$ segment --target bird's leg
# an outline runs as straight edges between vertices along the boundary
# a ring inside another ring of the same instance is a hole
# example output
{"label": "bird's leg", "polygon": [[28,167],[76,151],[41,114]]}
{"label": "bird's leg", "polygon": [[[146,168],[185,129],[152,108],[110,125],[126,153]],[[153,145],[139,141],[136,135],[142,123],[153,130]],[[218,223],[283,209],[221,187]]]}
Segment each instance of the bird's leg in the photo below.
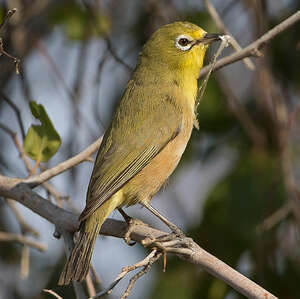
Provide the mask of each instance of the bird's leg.
{"label": "bird's leg", "polygon": [[136,244],[136,242],[131,240],[130,235],[132,231],[134,226],[137,225],[146,225],[143,222],[135,218],[133,218],[127,215],[122,208],[118,208],[118,210],[124,219],[127,224],[128,227],[126,233],[124,237],[125,242],[130,246],[132,246]]}
{"label": "bird's leg", "polygon": [[128,225],[129,225],[132,218],[133,217],[128,216],[124,211],[122,208],[118,208],[119,213],[121,214],[127,224]]}
{"label": "bird's leg", "polygon": [[141,202],[142,205],[146,208],[153,214],[166,224],[172,231],[172,232],[176,234],[176,236],[177,236],[181,237],[185,235],[184,234],[181,229],[176,226],[176,225],[171,222],[165,217],[161,214],[160,214],[158,210],[157,210],[152,206],[149,203],[145,202]]}

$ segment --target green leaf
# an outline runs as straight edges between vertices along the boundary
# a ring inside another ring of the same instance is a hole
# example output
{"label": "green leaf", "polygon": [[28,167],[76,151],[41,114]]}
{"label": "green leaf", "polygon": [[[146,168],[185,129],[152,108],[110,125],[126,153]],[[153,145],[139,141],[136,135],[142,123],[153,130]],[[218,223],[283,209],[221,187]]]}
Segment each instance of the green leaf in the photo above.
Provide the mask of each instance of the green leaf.
{"label": "green leaf", "polygon": [[59,135],[55,129],[44,108],[41,104],[31,101],[29,104],[33,116],[41,122],[41,125],[32,125],[29,129],[25,138],[24,145],[24,150],[27,155],[32,159],[39,162],[46,162],[56,153],[59,148],[61,144],[61,139]]}

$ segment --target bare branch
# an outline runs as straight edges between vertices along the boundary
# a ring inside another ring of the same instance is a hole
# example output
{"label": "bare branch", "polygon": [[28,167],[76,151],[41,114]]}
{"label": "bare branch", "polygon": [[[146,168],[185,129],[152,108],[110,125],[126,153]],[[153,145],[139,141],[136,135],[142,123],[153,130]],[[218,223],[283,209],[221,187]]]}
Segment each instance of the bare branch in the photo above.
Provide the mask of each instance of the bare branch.
{"label": "bare branch", "polygon": [[161,257],[162,253],[157,253],[157,254],[150,258],[148,262],[144,267],[144,268],[131,278],[127,288],[126,289],[121,298],[121,299],[125,299],[129,296],[132,289],[137,280],[148,272],[149,272],[150,269],[153,263],[154,263]]}
{"label": "bare branch", "polygon": [[94,283],[95,284],[97,289],[100,289],[101,287],[101,282],[100,278],[95,269],[93,265],[92,266],[91,264],[90,269]]}
{"label": "bare branch", "polygon": [[24,245],[22,249],[21,257],[20,272],[20,276],[22,279],[26,279],[27,278],[29,274],[30,264],[30,256],[29,247],[25,245]]}
{"label": "bare branch", "polygon": [[6,132],[8,134],[9,134],[13,141],[18,151],[20,156],[22,159],[27,170],[27,171],[31,172],[29,171],[33,168],[32,167],[28,158],[25,154],[23,147],[20,142],[18,138],[17,137],[17,133],[13,131],[8,127],[5,125],[1,123],[0,124],[0,128]]}
{"label": "bare branch", "polygon": [[[215,64],[214,70],[217,70],[225,66],[233,63],[242,59],[246,57],[254,56],[258,56],[258,50],[262,47],[270,40],[286,29],[293,25],[300,20],[300,11],[298,11],[276,26],[261,37],[240,51],[228,56],[221,59]],[[199,76],[200,78],[206,75],[209,71],[211,65],[208,65],[201,69]]]}
{"label": "bare branch", "polygon": [[57,293],[52,290],[48,289],[43,289],[43,292],[48,293],[52,295],[56,298],[59,299],[63,299],[63,297],[59,296]]}
{"label": "bare branch", "polygon": [[292,207],[291,202],[287,202],[280,208],[268,217],[259,225],[257,229],[262,232],[265,231],[269,230],[279,223],[289,215],[292,210]]}
{"label": "bare branch", "polygon": [[[106,43],[107,49],[116,62],[117,62],[123,66],[128,72],[132,72],[133,70],[133,68],[129,65],[122,59],[120,58],[114,49],[110,40],[108,37],[104,38],[104,39]],[[82,0],[82,3],[86,10],[87,10],[91,17],[90,19],[91,23],[96,31],[99,32],[99,28],[98,19],[95,15],[93,7],[87,2],[89,1]]]}
{"label": "bare branch", "polygon": [[35,187],[39,185],[57,175],[79,164],[89,158],[94,152],[98,150],[102,141],[102,136],[84,150],[78,154],[71,158],[45,171],[40,174],[33,176],[23,181],[26,183],[30,185],[31,187]]}
{"label": "bare branch", "polygon": [[[226,264],[207,252],[194,242],[190,241],[188,248],[174,248],[171,252],[177,254],[179,258],[199,266],[214,276],[224,281],[239,292],[248,297],[265,299],[266,298],[271,299],[276,297]],[[56,225],[57,229],[64,233],[65,230],[72,232],[78,229],[79,224],[77,216],[53,204],[32,191],[28,186],[17,179],[5,177],[0,175],[0,196],[8,197],[18,201],[29,208],[34,212]],[[150,236],[156,239],[166,235],[166,233],[152,228],[147,225],[135,225],[129,237],[136,242],[140,242]],[[101,234],[124,238],[127,230],[127,223],[111,219],[107,219],[101,228]]]}
{"label": "bare branch", "polygon": [[37,238],[39,237],[39,235],[38,231],[37,231],[26,222],[22,215],[17,208],[16,205],[15,201],[8,199],[6,201],[9,207],[15,216],[20,226],[22,234],[26,234],[27,233],[32,235]]}
{"label": "bare branch", "polygon": [[[3,45],[3,41],[1,37],[0,38],[0,56],[2,55],[6,56],[11,59],[13,59],[16,67],[16,73],[19,74],[19,64],[20,60],[17,58],[11,55],[5,51]],[[8,21],[13,15],[17,10],[18,9],[14,8],[9,10],[8,11],[4,17],[2,22],[0,25],[0,30],[2,30],[3,29],[5,25]]]}
{"label": "bare branch", "polygon": [[116,61],[116,62],[120,63],[123,67],[125,67],[127,71],[132,72],[133,70],[134,69],[130,66],[118,56],[113,47],[109,38],[107,38],[105,39],[107,47],[107,48],[109,51],[111,55]]}
{"label": "bare branch", "polygon": [[4,50],[2,38],[0,36],[0,56],[3,55],[13,60],[15,64],[16,72],[17,75],[21,74],[20,73],[19,69],[20,59],[11,55],[7,52]]}
{"label": "bare branch", "polygon": [[263,148],[266,143],[265,137],[259,128],[254,122],[248,113],[246,109],[240,102],[237,98],[227,82],[226,78],[221,72],[216,73],[216,78],[222,90],[226,97],[226,102],[229,110],[239,122],[253,143],[259,147]]}
{"label": "bare branch", "polygon": [[[16,133],[6,126],[4,124],[0,123],[0,128],[4,130],[6,133],[10,135],[21,157],[28,172],[29,173],[33,173],[34,168],[32,166],[29,160],[24,151],[23,147],[20,142],[18,138]],[[57,191],[55,189],[51,184],[46,181],[42,183],[43,187],[53,196],[57,203],[61,206],[61,203],[62,199],[66,199],[69,197],[63,196]]]}
{"label": "bare branch", "polygon": [[43,252],[46,250],[46,246],[40,242],[32,241],[22,235],[12,233],[4,232],[0,232],[0,242],[17,242],[21,244],[23,244],[36,249],[42,252]]}
{"label": "bare branch", "polygon": [[86,281],[87,289],[89,297],[92,297],[96,295],[96,291],[92,280],[90,272],[89,272],[86,278]]}
{"label": "bare branch", "polygon": [[[147,272],[148,272],[151,266],[155,261],[159,259],[162,254],[157,252],[157,249],[153,249],[155,250],[152,250],[148,256],[147,256],[141,261],[131,266],[124,267],[121,272],[117,277],[110,285],[108,288],[89,299],[97,299],[102,297],[111,293],[113,289],[128,273],[142,267],[147,268]],[[135,282],[140,276],[138,277],[137,278],[136,275],[130,280],[130,282],[126,290],[121,298],[127,298]],[[142,273],[145,274],[146,272]],[[141,272],[137,273],[138,274]]]}
{"label": "bare branch", "polygon": [[[239,44],[227,28],[223,22],[217,11],[210,1],[208,0],[204,0],[204,4],[205,4],[207,10],[217,26],[221,32],[222,33],[226,34],[231,36],[231,44],[233,48],[237,51],[243,50]],[[249,70],[254,70],[255,68],[255,66],[252,61],[248,58],[244,58],[243,61],[247,68],[251,69]]]}
{"label": "bare branch", "polygon": [[25,131],[23,123],[21,116],[21,114],[20,109],[16,106],[18,105],[14,104],[12,100],[4,93],[0,90],[0,96],[6,101],[8,105],[12,108],[16,115],[19,127],[21,132],[22,138],[24,141],[25,137]]}
{"label": "bare branch", "polygon": [[7,22],[14,14],[17,10],[18,9],[14,8],[9,10],[8,10],[6,14],[3,19],[3,20],[0,25],[0,29],[1,31]]}

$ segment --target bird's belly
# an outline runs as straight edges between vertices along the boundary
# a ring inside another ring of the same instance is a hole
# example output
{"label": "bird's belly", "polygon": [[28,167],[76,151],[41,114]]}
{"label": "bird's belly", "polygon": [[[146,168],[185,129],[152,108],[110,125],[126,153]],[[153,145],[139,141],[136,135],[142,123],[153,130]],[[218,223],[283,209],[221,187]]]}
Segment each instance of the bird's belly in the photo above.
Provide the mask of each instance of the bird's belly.
{"label": "bird's belly", "polygon": [[162,151],[157,156],[153,158],[149,164],[145,167],[122,188],[124,196],[124,205],[132,205],[138,202],[145,201],[150,201],[152,197],[161,187],[172,173],[180,160],[191,134],[193,125],[192,121],[185,121],[184,126],[176,137],[166,145]]}

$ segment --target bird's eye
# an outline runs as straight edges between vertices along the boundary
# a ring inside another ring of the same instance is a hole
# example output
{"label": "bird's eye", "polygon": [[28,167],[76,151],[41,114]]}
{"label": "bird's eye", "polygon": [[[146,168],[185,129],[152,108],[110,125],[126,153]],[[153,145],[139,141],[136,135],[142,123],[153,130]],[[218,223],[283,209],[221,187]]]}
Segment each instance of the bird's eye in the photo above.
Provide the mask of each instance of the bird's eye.
{"label": "bird's eye", "polygon": [[185,51],[189,50],[192,46],[192,39],[185,35],[180,35],[176,38],[175,42],[175,46],[179,49],[183,51]]}
{"label": "bird's eye", "polygon": [[184,47],[188,45],[189,44],[189,40],[186,38],[180,38],[178,42],[179,45]]}

